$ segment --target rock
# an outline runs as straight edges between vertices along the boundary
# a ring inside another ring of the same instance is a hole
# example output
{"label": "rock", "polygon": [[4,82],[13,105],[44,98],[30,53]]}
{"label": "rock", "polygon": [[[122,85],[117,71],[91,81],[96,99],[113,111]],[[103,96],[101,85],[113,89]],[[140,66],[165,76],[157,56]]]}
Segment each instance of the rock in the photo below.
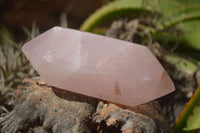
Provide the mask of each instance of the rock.
{"label": "rock", "polygon": [[64,132],[71,133],[97,133],[102,130],[111,132],[136,133],[170,133],[171,131],[162,114],[159,104],[155,101],[133,107],[129,107],[122,105],[118,105],[110,103],[93,98],[78,94],[52,87],[47,84],[39,78],[32,79],[25,79],[22,83],[18,88],[15,94],[14,109],[9,113],[1,117],[0,116],[1,133],[16,133],[17,131],[33,133],[43,132],[64,133]]}
{"label": "rock", "polygon": [[10,133],[14,133],[18,131],[27,132],[31,128],[42,125],[45,130],[49,132],[60,133],[64,132],[73,133],[81,133],[90,132],[90,128],[88,127],[88,123],[90,123],[92,114],[95,113],[97,104],[97,99],[92,98],[77,94],[67,91],[65,91],[48,86],[43,80],[37,79],[25,79],[22,85],[19,86],[16,92],[15,96],[14,109],[10,113],[5,116],[0,118],[0,122],[3,126],[1,130],[3,132]]}

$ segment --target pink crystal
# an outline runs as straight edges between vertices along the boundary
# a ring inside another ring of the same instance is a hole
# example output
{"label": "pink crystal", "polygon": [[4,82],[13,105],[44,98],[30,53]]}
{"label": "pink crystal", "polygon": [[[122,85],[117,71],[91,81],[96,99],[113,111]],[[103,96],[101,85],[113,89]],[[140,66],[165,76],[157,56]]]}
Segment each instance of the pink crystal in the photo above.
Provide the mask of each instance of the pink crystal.
{"label": "pink crystal", "polygon": [[49,84],[55,87],[86,95],[116,103],[129,106],[133,106],[148,102],[171,92],[175,90],[173,83],[166,72],[154,56],[150,52],[147,47],[132,43],[84,32],[59,27],[55,27],[42,34],[25,44],[22,49],[26,56],[43,79]]}

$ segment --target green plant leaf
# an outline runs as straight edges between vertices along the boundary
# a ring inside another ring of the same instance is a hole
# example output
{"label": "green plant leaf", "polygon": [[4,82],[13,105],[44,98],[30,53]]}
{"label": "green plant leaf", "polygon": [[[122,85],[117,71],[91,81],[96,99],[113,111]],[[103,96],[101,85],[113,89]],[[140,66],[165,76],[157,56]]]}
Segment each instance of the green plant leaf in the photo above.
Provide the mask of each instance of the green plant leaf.
{"label": "green plant leaf", "polygon": [[124,15],[131,14],[135,14],[139,15],[142,11],[151,12],[159,12],[163,14],[163,17],[159,19],[158,20],[155,24],[155,30],[151,28],[153,27],[149,27],[152,32],[154,34],[169,27],[176,25],[181,28],[183,32],[183,36],[178,38],[183,42],[189,46],[195,49],[200,50],[200,39],[199,41],[200,35],[200,19],[192,20],[195,18],[200,18],[200,4],[193,4],[187,5],[183,4],[180,2],[168,0],[163,0],[158,2],[157,4],[155,0],[145,0],[145,2],[142,0],[120,0],[112,2],[111,2],[98,10],[87,19],[80,29],[84,31],[91,31],[96,27],[106,21],[110,19]]}
{"label": "green plant leaf", "polygon": [[[182,31],[183,34],[181,36],[177,36],[173,37],[170,33],[167,33],[168,38],[166,39],[172,39],[178,41],[179,41],[180,44],[185,44],[188,46],[197,50],[200,50],[200,39],[199,41],[200,35],[200,5],[198,4],[194,4],[196,5],[191,5],[182,7],[179,9],[170,13],[171,15],[168,14],[166,15],[155,24],[157,28],[157,31],[155,31],[155,34],[160,30],[163,30],[174,25],[176,25],[177,28]],[[154,35],[155,38],[156,35]],[[159,35],[160,37],[160,34]]]}
{"label": "green plant leaf", "polygon": [[195,19],[193,20],[185,21],[182,23],[178,25],[179,29],[183,30],[183,37],[182,37],[184,42],[189,46],[195,49],[200,50],[200,38],[199,40],[200,36],[200,19]]}
{"label": "green plant leaf", "polygon": [[[142,0],[121,0],[117,1],[111,2],[110,3],[104,6],[91,15],[83,24],[80,29],[80,30],[85,31],[92,31],[93,29],[101,24],[106,21],[116,17],[116,16],[120,17],[119,16],[130,14],[134,14],[139,12],[142,11]],[[144,11],[146,10],[145,8]]]}
{"label": "green plant leaf", "polygon": [[[184,46],[188,47],[188,46],[194,50],[194,49],[199,51],[200,49],[200,39],[199,41],[200,35],[200,18],[198,19],[193,19],[186,21],[184,21],[176,25],[176,29],[182,32],[181,33],[181,34],[166,32],[160,31],[162,32],[156,32],[152,37],[154,41],[160,41],[158,42],[162,43],[166,44],[166,42],[169,44],[179,44],[181,46],[185,45]],[[185,52],[192,51],[187,48],[186,50],[182,50],[180,51]],[[200,59],[200,55],[199,53],[197,58],[199,58]],[[191,53],[191,56],[195,55],[193,54],[195,53]],[[173,47],[172,45],[171,47]]]}
{"label": "green plant leaf", "polygon": [[199,86],[196,91],[195,93],[190,100],[181,114],[173,129],[174,133],[182,133],[186,132],[191,133],[198,133],[198,132],[200,129],[200,86]]}
{"label": "green plant leaf", "polygon": [[188,59],[181,58],[181,57],[174,54],[167,54],[165,57],[167,61],[173,62],[176,66],[185,71],[192,73],[196,72],[198,69],[198,68],[197,64],[199,63],[200,66],[200,62],[198,62],[196,60],[196,64],[191,61],[187,60]]}
{"label": "green plant leaf", "polygon": [[189,20],[196,18],[200,18],[200,5],[198,4],[194,4],[196,5],[182,6],[179,8],[167,14],[166,13],[162,13],[164,14],[164,17],[162,18],[156,23],[155,24],[158,30],[162,30],[174,25],[178,24],[179,23],[184,21]]}
{"label": "green plant leaf", "polygon": [[117,1],[111,2],[108,4],[104,6],[91,15],[83,24],[80,29],[83,31],[92,31],[93,29],[101,24],[106,21],[113,18],[118,17],[129,14],[134,15],[132,14],[136,14],[138,15],[142,12],[156,12],[165,13],[169,15],[170,15],[171,12],[177,9],[183,8],[186,6],[176,1],[168,0],[163,0],[158,2],[157,0],[119,0]]}
{"label": "green plant leaf", "polygon": [[200,1],[198,0],[176,0],[182,3],[187,5],[190,4],[197,4],[195,3],[200,4]]}

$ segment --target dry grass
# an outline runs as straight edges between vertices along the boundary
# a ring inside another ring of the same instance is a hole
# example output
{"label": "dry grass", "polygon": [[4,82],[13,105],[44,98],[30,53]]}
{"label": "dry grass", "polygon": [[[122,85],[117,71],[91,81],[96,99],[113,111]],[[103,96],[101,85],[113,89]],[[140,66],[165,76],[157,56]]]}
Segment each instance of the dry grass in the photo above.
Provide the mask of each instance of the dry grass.
{"label": "dry grass", "polygon": [[[0,54],[0,115],[3,113],[8,112],[13,107],[11,106],[13,95],[18,85],[24,78],[31,77],[37,75],[35,71],[30,64],[23,54],[21,50],[21,47],[23,43],[16,43],[13,38],[13,37],[5,27],[0,27]],[[24,28],[24,30],[27,35],[27,40],[29,40],[33,38],[37,35],[39,34],[39,30],[37,29],[35,25],[33,25],[32,31],[30,31]]]}

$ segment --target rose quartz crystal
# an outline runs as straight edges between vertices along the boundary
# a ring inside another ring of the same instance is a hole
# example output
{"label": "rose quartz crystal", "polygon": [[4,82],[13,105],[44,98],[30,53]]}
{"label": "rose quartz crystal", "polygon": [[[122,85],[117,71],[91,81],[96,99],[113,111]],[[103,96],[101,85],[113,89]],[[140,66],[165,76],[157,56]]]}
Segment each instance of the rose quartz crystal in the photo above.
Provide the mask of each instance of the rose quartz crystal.
{"label": "rose quartz crystal", "polygon": [[55,27],[42,34],[25,44],[22,49],[26,56],[40,75],[48,84],[58,88],[60,88],[74,92],[120,104],[130,106],[138,105],[152,100],[167,94],[175,90],[173,83],[166,72],[154,56],[150,52],[147,47],[132,43],[84,32],[59,27]]}

